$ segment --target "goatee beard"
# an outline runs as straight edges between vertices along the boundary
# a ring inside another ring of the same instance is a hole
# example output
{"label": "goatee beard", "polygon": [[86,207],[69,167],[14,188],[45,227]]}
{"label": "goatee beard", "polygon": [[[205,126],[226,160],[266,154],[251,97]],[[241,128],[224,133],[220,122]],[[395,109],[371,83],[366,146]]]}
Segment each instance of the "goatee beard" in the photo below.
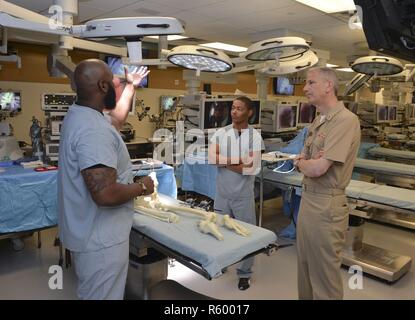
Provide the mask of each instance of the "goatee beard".
{"label": "goatee beard", "polygon": [[104,104],[106,109],[111,110],[115,109],[116,105],[116,94],[115,89],[111,86],[110,85],[109,90],[106,95],[104,100]]}

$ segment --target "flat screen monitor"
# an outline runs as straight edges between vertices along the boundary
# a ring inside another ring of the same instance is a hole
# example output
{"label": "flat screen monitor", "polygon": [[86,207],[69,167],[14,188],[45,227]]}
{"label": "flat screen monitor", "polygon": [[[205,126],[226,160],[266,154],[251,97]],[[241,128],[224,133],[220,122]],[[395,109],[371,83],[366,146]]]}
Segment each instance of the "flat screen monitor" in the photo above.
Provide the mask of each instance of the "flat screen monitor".
{"label": "flat screen monitor", "polygon": [[292,131],[297,129],[297,112],[298,106],[296,103],[295,105],[291,104],[288,104],[284,105],[278,105],[277,109],[276,120],[277,121],[276,128],[276,132]]}
{"label": "flat screen monitor", "polygon": [[274,94],[277,95],[286,95],[291,96],[289,95],[294,95],[294,85],[292,84],[290,84],[289,79],[286,77],[275,77],[277,78],[273,78],[273,86]]}
{"label": "flat screen monitor", "polygon": [[415,119],[415,104],[409,104],[405,106],[405,117],[407,121],[414,121]]}
{"label": "flat screen monitor", "polygon": [[177,101],[177,97],[175,96],[160,96],[160,106],[161,112],[170,112],[175,110],[175,108]]}
{"label": "flat screen monitor", "polygon": [[[133,65],[127,65],[123,63],[121,58],[119,57],[107,56],[106,61],[108,65],[114,76],[120,77],[121,78],[125,76],[124,67],[125,66],[128,68],[129,72],[137,72],[140,67],[141,66]],[[141,82],[139,86],[139,87],[144,88],[148,88],[148,74]]]}
{"label": "flat screen monitor", "polygon": [[[220,128],[232,124],[232,119],[231,112],[234,99],[208,99],[204,100],[201,107],[200,126],[201,129],[209,129]],[[252,114],[248,120],[249,124],[254,127],[259,127],[261,114],[260,111],[260,100],[252,100],[252,106],[253,110]]]}
{"label": "flat screen monitor", "polygon": [[397,106],[396,106],[377,105],[376,108],[376,123],[388,123],[397,122]]}
{"label": "flat screen monitor", "polygon": [[369,48],[376,51],[399,58],[405,59],[409,61],[415,61],[415,50],[413,50],[415,43],[415,35],[413,27],[413,13],[415,10],[415,3],[411,0],[379,0],[375,1],[361,0],[354,0],[358,12],[361,12],[362,16],[361,19],[363,28]]}
{"label": "flat screen monitor", "polygon": [[227,99],[205,99],[207,100],[202,100],[202,104],[200,110],[200,129],[209,129],[220,128],[228,125],[232,123],[231,112],[233,100]]}
{"label": "flat screen monitor", "polygon": [[398,120],[397,117],[397,106],[389,106],[388,111],[388,120],[394,122],[396,122]]}
{"label": "flat screen monitor", "polygon": [[253,107],[253,111],[251,116],[248,120],[248,123],[254,127],[259,127],[260,123],[261,114],[260,111],[260,101],[258,100],[252,100]]}
{"label": "flat screen monitor", "polygon": [[316,107],[312,104],[304,102],[300,102],[298,108],[298,114],[297,125],[301,127],[307,126],[311,124],[314,120],[316,116],[317,112],[317,111]]}
{"label": "flat screen monitor", "polygon": [[10,91],[3,91],[1,92],[0,93],[0,110],[4,110],[9,111],[14,113],[22,111],[21,110],[21,96],[20,92]]}

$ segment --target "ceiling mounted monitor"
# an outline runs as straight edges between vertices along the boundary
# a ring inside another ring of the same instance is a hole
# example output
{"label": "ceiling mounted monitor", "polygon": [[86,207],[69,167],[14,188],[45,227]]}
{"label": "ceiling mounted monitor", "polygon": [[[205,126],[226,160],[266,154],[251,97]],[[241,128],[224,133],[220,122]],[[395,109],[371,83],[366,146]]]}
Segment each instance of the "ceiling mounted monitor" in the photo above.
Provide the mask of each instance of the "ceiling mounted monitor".
{"label": "ceiling mounted monitor", "polygon": [[413,13],[415,9],[415,3],[411,0],[358,0],[354,0],[361,21],[368,45],[370,49],[379,52],[399,58],[415,62],[415,45],[414,18]]}
{"label": "ceiling mounted monitor", "polygon": [[368,56],[366,57],[362,57],[355,60],[351,67],[354,71],[360,73],[369,75],[380,76],[385,76],[397,74],[403,71],[404,68],[402,64],[399,60],[390,57],[378,56]]}
{"label": "ceiling mounted monitor", "polygon": [[290,58],[298,56],[299,58],[303,54],[310,49],[310,45],[303,39],[298,37],[282,37],[278,38],[274,38],[261,41],[253,44],[249,47],[247,51],[241,54],[240,56],[248,60],[259,61],[275,60],[279,60],[284,61],[284,59]]}
{"label": "ceiling mounted monitor", "polygon": [[233,66],[231,61],[229,57],[224,53],[220,51],[213,49],[205,48],[200,46],[190,45],[185,45],[183,46],[178,46],[172,49],[167,56],[167,60],[176,65],[181,66],[188,69],[192,69],[197,71],[197,75],[200,75],[200,71],[213,72],[225,72],[231,70]]}

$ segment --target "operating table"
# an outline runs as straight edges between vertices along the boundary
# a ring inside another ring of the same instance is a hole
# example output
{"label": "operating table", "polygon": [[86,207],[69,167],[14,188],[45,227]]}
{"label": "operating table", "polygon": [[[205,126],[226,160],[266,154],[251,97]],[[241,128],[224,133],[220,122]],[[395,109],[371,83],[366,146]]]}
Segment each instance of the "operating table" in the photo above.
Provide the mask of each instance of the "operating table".
{"label": "operating table", "polygon": [[415,166],[401,163],[380,161],[381,160],[374,160],[357,158],[355,164],[354,168],[354,172],[362,173],[363,174],[368,175],[374,178],[373,182],[378,183],[382,183],[398,187],[406,188],[411,189],[415,189]]}
{"label": "operating table", "polygon": [[[355,163],[354,172],[360,173],[372,177],[371,182],[378,184],[385,184],[392,186],[414,190],[415,188],[415,166],[401,163],[388,162],[377,160],[362,159],[358,158]],[[371,219],[415,230],[415,215],[406,213],[401,213],[394,210],[377,210],[377,212],[372,212]],[[400,189],[399,192],[403,192]]]}
{"label": "operating table", "polygon": [[369,148],[368,153],[369,155],[374,158],[388,161],[397,162],[401,163],[414,165],[415,163],[415,152],[411,151],[401,150],[397,150],[388,148],[380,147]]}
{"label": "operating table", "polygon": [[[382,210],[386,210],[389,212],[395,212],[410,216],[415,215],[415,190],[404,189],[361,181],[352,180],[346,190],[346,194],[349,202],[352,208],[351,215],[363,218],[371,218],[372,213]],[[412,261],[410,257],[401,255],[363,243],[363,222],[359,225],[357,230],[353,230],[353,227],[349,227],[349,236],[355,239],[348,240],[350,245],[343,250],[343,264],[349,266],[357,264],[361,266],[365,272],[392,282],[397,280],[405,274],[410,268]],[[303,175],[297,172],[289,174],[276,173],[267,168],[263,168],[263,178],[265,182],[269,182],[275,185],[282,190],[288,190],[295,189],[296,194],[301,195],[302,189],[302,181]]]}
{"label": "operating table", "polygon": [[[154,249],[168,257],[173,258],[209,280],[219,277],[223,269],[240,261],[247,257],[261,253],[272,254],[278,247],[276,234],[269,230],[239,221],[237,222],[252,232],[247,238],[223,227],[218,227],[225,238],[221,242],[211,235],[199,232],[197,224],[201,217],[185,214],[179,214],[180,220],[176,223],[167,223],[142,214],[137,209],[134,217],[132,231],[130,237],[130,260],[132,254],[137,257],[146,255],[149,249]],[[176,205],[181,203],[177,200],[160,194],[163,202],[167,201]],[[155,282],[149,283],[147,278],[142,281],[155,286]],[[167,258],[164,266],[167,268]]]}

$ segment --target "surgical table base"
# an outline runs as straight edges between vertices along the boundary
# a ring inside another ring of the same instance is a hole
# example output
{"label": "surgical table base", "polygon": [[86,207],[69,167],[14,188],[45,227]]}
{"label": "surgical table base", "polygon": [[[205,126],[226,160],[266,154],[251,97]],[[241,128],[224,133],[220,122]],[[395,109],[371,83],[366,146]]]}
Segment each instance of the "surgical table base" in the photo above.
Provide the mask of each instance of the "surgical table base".
{"label": "surgical table base", "polygon": [[342,264],[350,267],[356,265],[360,266],[363,272],[385,280],[389,282],[395,282],[405,274],[411,268],[411,258],[407,256],[402,255],[377,247],[364,243],[363,238],[365,218],[365,211],[354,209],[349,218],[349,224],[345,246],[342,252]]}
{"label": "surgical table base", "polygon": [[[363,227],[365,219],[371,219],[374,212],[379,210],[379,208],[372,208],[368,209],[368,203],[365,201],[349,199],[349,203],[354,207],[350,215],[348,232],[346,238],[346,244],[342,254],[342,265],[349,266],[357,265],[361,267],[363,272],[385,280],[389,282],[395,282],[408,272],[411,266],[412,261],[411,257],[403,255],[374,246],[363,242]],[[361,220],[359,226],[354,226],[353,222]]]}
{"label": "surgical table base", "polygon": [[[364,221],[363,219],[361,225],[357,227],[349,224],[348,232],[346,238],[346,245],[342,252],[342,265],[349,266],[357,265],[361,267],[363,272],[390,282],[394,282],[398,280],[410,270],[412,261],[411,257],[403,255],[374,246],[363,242],[363,229]],[[367,212],[360,208],[352,210],[349,222],[357,217],[368,218]],[[353,206],[353,201],[349,201]],[[360,201],[355,202],[359,203]]]}
{"label": "surgical table base", "polygon": [[342,264],[351,267],[349,266],[357,265],[361,267],[363,272],[385,280],[389,282],[395,282],[410,270],[411,264],[411,257],[400,255],[387,250],[363,243],[359,250],[352,250],[344,249],[342,252]]}
{"label": "surgical table base", "polygon": [[149,244],[142,235],[141,235],[133,230],[130,234],[129,266],[126,284],[125,295],[125,299],[138,299],[145,300],[149,299],[150,292],[151,288],[161,281],[166,280],[168,273],[168,261],[165,255],[151,248]]}

